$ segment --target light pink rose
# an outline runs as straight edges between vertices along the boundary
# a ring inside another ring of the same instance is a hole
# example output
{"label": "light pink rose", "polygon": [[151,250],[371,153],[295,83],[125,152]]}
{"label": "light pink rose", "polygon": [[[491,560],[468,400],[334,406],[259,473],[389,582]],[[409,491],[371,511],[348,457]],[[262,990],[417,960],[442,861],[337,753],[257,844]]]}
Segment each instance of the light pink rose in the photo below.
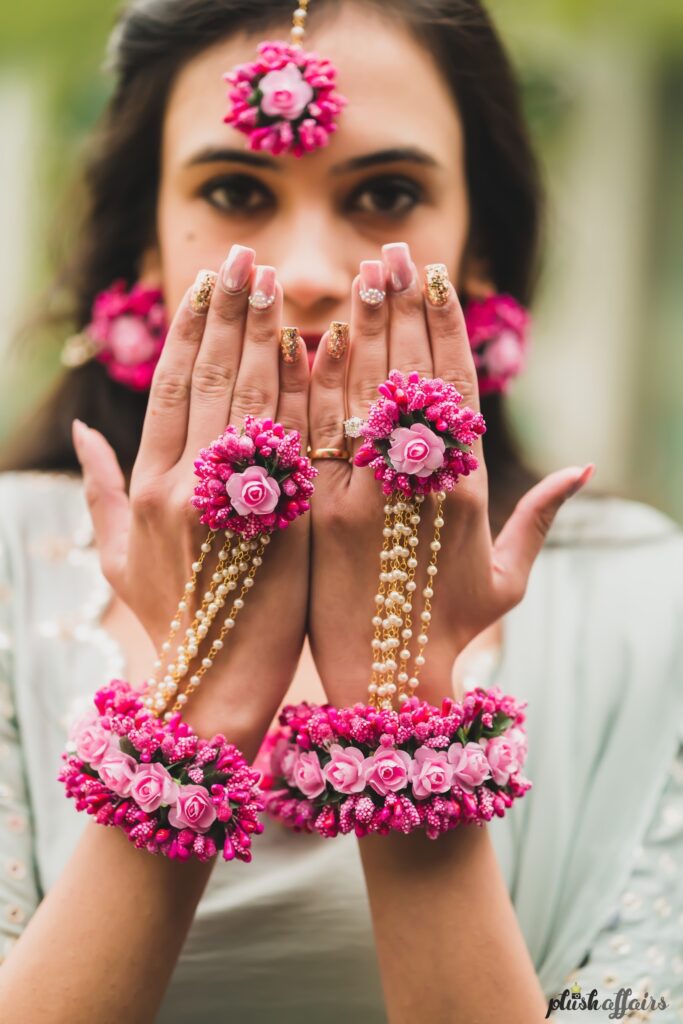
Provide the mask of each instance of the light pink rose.
{"label": "light pink rose", "polygon": [[130,795],[131,785],[138,765],[135,759],[119,750],[118,752],[112,751],[102,759],[98,767],[98,773],[106,786],[119,796],[126,796]]}
{"label": "light pink rose", "polygon": [[369,757],[365,759],[364,770],[367,783],[378,793],[383,795],[400,790],[408,785],[411,763],[411,758],[407,752],[397,749],[380,747]]}
{"label": "light pink rose", "polygon": [[435,750],[428,747],[420,747],[415,752],[411,767],[410,775],[414,794],[416,798],[423,799],[434,793],[443,793],[448,791],[451,787],[453,779],[453,767],[449,762],[446,752],[442,750]]}
{"label": "light pink rose", "polygon": [[143,810],[147,812],[152,812],[162,805],[174,804],[177,799],[179,786],[164,766],[157,762],[139,765],[131,789],[130,794]]}
{"label": "light pink rose", "polygon": [[269,72],[257,83],[262,95],[260,106],[262,111],[269,116],[282,118],[288,120],[296,120],[302,113],[313,97],[313,88],[303,77],[298,67],[293,63],[288,63],[284,69]]}
{"label": "light pink rose", "polygon": [[522,767],[526,759],[528,752],[528,739],[525,731],[517,725],[506,732],[506,737],[511,744],[515,747],[520,768]]}
{"label": "light pink rose", "polygon": [[346,794],[357,793],[363,790],[366,786],[364,771],[365,757],[361,750],[352,746],[343,747],[339,744],[331,744],[329,751],[331,759],[324,767],[323,774],[326,779],[338,792]]}
{"label": "light pink rose", "polygon": [[327,786],[322,773],[318,756],[316,752],[301,751],[297,756],[292,769],[292,777],[293,783],[307,798],[312,799],[321,794]]}
{"label": "light pink rose", "polygon": [[247,515],[251,513],[258,515],[264,515],[273,511],[277,504],[280,496],[280,487],[277,481],[268,475],[266,469],[260,466],[250,466],[244,472],[232,474],[226,484],[226,491],[236,512],[240,515]]}
{"label": "light pink rose", "polygon": [[459,742],[451,745],[448,750],[448,760],[453,766],[453,778],[465,792],[471,793],[489,777],[490,771],[489,763],[484,750],[478,743],[469,742],[464,746]]}
{"label": "light pink rose", "polygon": [[188,828],[200,833],[205,833],[209,829],[216,818],[216,810],[210,799],[207,790],[198,785],[189,784],[178,787],[176,801],[169,811],[169,822],[174,828],[181,829]]}
{"label": "light pink rose", "polygon": [[503,377],[514,376],[519,373],[522,368],[524,359],[523,347],[517,334],[509,330],[504,330],[488,344],[485,353],[485,365],[487,370],[491,375]]}
{"label": "light pink rose", "polygon": [[92,711],[73,724],[70,733],[70,738],[75,745],[75,751],[79,759],[97,769],[103,759],[111,752],[120,750],[117,736],[103,727],[96,711]]}
{"label": "light pink rose", "polygon": [[424,424],[417,423],[409,427],[400,427],[394,430],[390,436],[392,446],[388,453],[393,466],[399,472],[426,478],[444,463],[445,441]]}
{"label": "light pink rose", "polygon": [[498,736],[489,740],[485,747],[485,753],[490,767],[493,780],[499,785],[505,785],[509,780],[510,775],[519,770],[520,766],[518,758],[516,745],[503,736]]}
{"label": "light pink rose", "polygon": [[156,354],[158,345],[145,324],[140,318],[132,315],[122,315],[112,322],[110,329],[108,346],[117,362],[127,366],[135,365],[148,361]]}

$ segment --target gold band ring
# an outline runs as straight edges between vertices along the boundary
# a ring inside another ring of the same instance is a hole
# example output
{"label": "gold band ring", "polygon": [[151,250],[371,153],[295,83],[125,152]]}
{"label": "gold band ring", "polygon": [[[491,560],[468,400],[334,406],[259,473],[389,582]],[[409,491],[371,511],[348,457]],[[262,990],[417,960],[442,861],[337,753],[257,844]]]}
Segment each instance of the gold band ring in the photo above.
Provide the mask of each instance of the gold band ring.
{"label": "gold band ring", "polygon": [[333,448],[314,448],[309,451],[308,456],[310,460],[319,459],[342,459],[348,461],[350,458],[350,453],[347,449]]}

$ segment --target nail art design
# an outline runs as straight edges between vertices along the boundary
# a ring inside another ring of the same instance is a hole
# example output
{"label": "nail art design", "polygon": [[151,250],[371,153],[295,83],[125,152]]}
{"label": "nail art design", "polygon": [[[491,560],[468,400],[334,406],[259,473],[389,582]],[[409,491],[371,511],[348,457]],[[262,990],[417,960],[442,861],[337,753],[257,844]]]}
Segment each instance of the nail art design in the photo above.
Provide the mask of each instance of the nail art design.
{"label": "nail art design", "polygon": [[282,327],[280,334],[280,346],[283,362],[290,364],[294,363],[298,357],[300,350],[299,341],[300,335],[297,327]]}
{"label": "nail art design", "polygon": [[231,248],[222,270],[222,285],[229,292],[239,292],[245,287],[248,281],[255,254],[253,249],[236,244]]}
{"label": "nail art design", "polygon": [[259,311],[264,311],[271,307],[275,299],[275,294],[276,276],[274,268],[267,266],[257,266],[252,293],[250,295],[248,301],[252,308]]}
{"label": "nail art design", "polygon": [[446,304],[449,294],[449,278],[447,268],[445,264],[438,263],[425,266],[425,274],[426,296],[431,305],[436,306],[442,306]]}
{"label": "nail art design", "polygon": [[327,342],[327,351],[329,355],[336,359],[341,359],[346,351],[349,340],[349,323],[337,321],[331,321]]}
{"label": "nail art design", "polygon": [[371,260],[360,262],[360,273],[359,296],[366,305],[375,308],[382,304],[386,296],[385,287],[385,271],[383,261]]}
{"label": "nail art design", "polygon": [[209,270],[200,270],[193,285],[190,297],[190,304],[192,309],[199,314],[205,314],[209,308],[213,292],[217,279],[217,274]]}

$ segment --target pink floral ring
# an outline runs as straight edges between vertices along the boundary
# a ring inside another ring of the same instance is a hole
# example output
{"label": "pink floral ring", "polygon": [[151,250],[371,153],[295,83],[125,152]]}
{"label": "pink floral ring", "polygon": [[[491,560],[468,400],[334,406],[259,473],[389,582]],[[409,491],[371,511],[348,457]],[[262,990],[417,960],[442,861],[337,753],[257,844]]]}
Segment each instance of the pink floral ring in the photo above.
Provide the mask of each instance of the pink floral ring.
{"label": "pink floral ring", "polygon": [[202,449],[195,463],[195,473],[199,479],[192,500],[193,507],[201,511],[200,521],[214,530],[232,530],[248,539],[260,534],[270,534],[287,526],[310,508],[310,498],[314,489],[312,481],[318,472],[301,449],[301,437],[297,431],[286,431],[281,424],[247,415],[242,430],[230,424],[223,434],[207,448]]}
{"label": "pink floral ring", "polygon": [[257,60],[239,65],[222,76],[231,84],[229,96],[232,106],[224,121],[248,136],[250,150],[269,151],[276,155],[288,153],[298,157],[328,144],[330,135],[337,129],[336,118],[348,101],[335,91],[336,68],[326,58],[281,41],[264,41],[259,44]]}
{"label": "pink floral ring", "polygon": [[254,763],[262,770],[267,812],[293,830],[316,832],[328,838],[354,831],[359,838],[370,833],[423,831],[433,839],[462,823],[480,823],[505,814],[506,810],[532,787],[521,771],[527,754],[524,704],[494,688],[478,688],[465,694],[461,702],[445,699],[440,709],[413,696],[397,711],[358,704],[344,709],[306,704],[284,707],[280,716],[280,728],[269,735]]}
{"label": "pink floral ring", "polygon": [[251,861],[251,836],[264,831],[259,816],[264,807],[264,797],[258,785],[261,775],[248,764],[241,752],[219,733],[210,740],[199,738],[176,712],[166,723],[153,715],[143,704],[142,696],[124,680],[113,680],[94,695],[94,707],[72,724],[58,779],[65,784],[66,795],[101,824],[120,827],[137,847],[175,859],[209,860],[220,850],[225,860]]}
{"label": "pink floral ring", "polygon": [[481,414],[466,406],[461,406],[462,396],[454,386],[439,378],[422,378],[416,371],[406,375],[397,370],[392,370],[387,380],[379,385],[380,398],[370,408],[367,420],[357,430],[364,439],[354,458],[354,465],[370,467],[381,482],[384,494],[391,494],[397,490],[409,497],[434,491],[448,491],[453,489],[460,475],[467,475],[477,468],[478,462],[470,447],[487,429]]}

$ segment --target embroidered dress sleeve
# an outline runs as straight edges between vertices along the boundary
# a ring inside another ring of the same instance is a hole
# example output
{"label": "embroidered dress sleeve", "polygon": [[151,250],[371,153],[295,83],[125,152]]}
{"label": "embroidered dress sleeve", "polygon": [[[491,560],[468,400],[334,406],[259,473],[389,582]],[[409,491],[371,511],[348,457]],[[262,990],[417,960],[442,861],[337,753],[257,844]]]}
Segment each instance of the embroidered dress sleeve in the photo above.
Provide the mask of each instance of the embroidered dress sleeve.
{"label": "embroidered dress sleeve", "polygon": [[13,696],[13,652],[14,648],[13,591],[7,547],[4,538],[0,535],[0,964],[6,959],[40,900],[39,888],[36,877],[32,833],[31,813],[23,764],[22,743],[17,721]]}

